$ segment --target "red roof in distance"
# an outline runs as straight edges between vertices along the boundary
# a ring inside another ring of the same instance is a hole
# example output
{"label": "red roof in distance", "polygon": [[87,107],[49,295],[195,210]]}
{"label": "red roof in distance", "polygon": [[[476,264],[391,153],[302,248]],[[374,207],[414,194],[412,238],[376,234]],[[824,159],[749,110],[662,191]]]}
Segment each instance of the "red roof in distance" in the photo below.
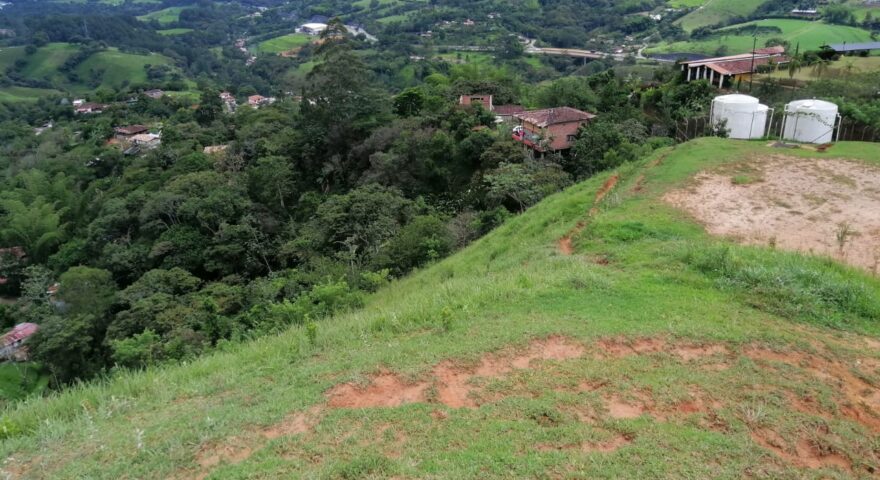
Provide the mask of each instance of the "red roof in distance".
{"label": "red roof in distance", "polygon": [[558,107],[554,108],[522,112],[515,114],[514,117],[542,128],[552,125],[566,123],[587,121],[597,117],[594,114],[569,107]]}

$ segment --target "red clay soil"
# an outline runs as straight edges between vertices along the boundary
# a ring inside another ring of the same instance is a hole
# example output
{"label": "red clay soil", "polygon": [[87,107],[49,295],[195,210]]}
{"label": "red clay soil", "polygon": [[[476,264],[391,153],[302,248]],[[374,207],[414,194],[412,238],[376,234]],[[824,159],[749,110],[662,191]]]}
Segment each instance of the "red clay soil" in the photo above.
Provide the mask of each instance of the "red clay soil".
{"label": "red clay soil", "polygon": [[[837,391],[839,408],[841,414],[852,421],[856,422],[875,432],[880,432],[880,388],[867,382],[853,373],[853,365],[795,351],[780,352],[758,347],[752,347],[743,351],[744,355],[761,364],[772,367],[774,363],[783,363],[801,369],[807,374],[834,387]],[[817,414],[823,411],[818,406],[812,413]]]}
{"label": "red clay soil", "polygon": [[423,382],[412,384],[405,383],[395,374],[384,372],[372,378],[369,385],[364,387],[353,384],[342,384],[333,389],[328,395],[330,407],[337,408],[393,407],[405,404],[423,401],[428,384]]}
{"label": "red clay soil", "polygon": [[837,467],[847,472],[852,472],[852,464],[848,458],[836,452],[823,452],[816,444],[805,437],[800,438],[791,446],[779,433],[767,428],[750,431],[751,437],[757,444],[770,451],[788,463],[807,468],[813,469]]}
{"label": "red clay soil", "polygon": [[298,412],[290,414],[277,424],[265,428],[260,431],[260,435],[269,440],[292,435],[304,434],[312,430],[316,424],[320,422],[323,410],[320,406],[316,406],[305,412]]}
{"label": "red clay soil", "polygon": [[637,418],[647,412],[647,408],[639,401],[624,400],[616,396],[612,396],[606,400],[606,406],[611,417],[617,419],[628,419]]}
{"label": "red clay soil", "polygon": [[327,394],[330,406],[338,408],[352,408],[385,407],[427,401],[426,393],[431,386],[436,394],[436,401],[451,408],[472,408],[478,406],[472,395],[479,388],[471,384],[474,378],[499,378],[515,370],[529,368],[534,361],[551,360],[563,360],[580,357],[584,352],[584,347],[565,338],[557,336],[531,343],[523,354],[492,354],[484,356],[475,367],[461,367],[450,361],[442,362],[435,366],[432,372],[432,379],[413,383],[406,383],[393,374],[382,373],[372,379],[369,385],[365,387],[352,384],[343,384],[333,388]]}
{"label": "red clay soil", "polygon": [[634,339],[614,338],[599,340],[596,344],[598,348],[597,358],[617,358],[634,355],[640,355],[664,352],[675,356],[686,362],[697,360],[705,357],[726,356],[731,353],[726,346],[719,344],[696,344],[670,343],[661,338],[651,337]]}

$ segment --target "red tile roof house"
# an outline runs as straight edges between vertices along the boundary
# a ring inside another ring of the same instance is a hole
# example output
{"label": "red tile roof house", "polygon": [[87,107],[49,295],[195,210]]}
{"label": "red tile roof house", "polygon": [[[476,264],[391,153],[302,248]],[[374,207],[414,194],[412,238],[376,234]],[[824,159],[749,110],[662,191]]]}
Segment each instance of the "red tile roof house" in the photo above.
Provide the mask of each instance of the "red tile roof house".
{"label": "red tile roof house", "polygon": [[137,135],[145,133],[149,133],[149,127],[142,125],[130,125],[132,126],[117,127],[114,129],[116,138],[122,140],[128,140]]}
{"label": "red tile roof house", "polygon": [[39,331],[39,325],[32,323],[22,323],[15,326],[15,327],[0,337],[0,359],[23,361],[28,359],[28,351],[25,341]]}
{"label": "red tile roof house", "polygon": [[513,138],[536,151],[542,153],[549,151],[554,152],[565,150],[571,148],[579,129],[590,122],[597,115],[569,107],[554,108],[522,112],[512,115],[521,125],[514,130]]}
{"label": "red tile roof house", "polygon": [[755,72],[763,65],[788,63],[789,59],[784,54],[784,47],[780,46],[769,47],[757,49],[752,52],[730,56],[709,58],[680,62],[686,81],[701,80],[708,80],[710,84],[715,85],[719,88],[723,88],[733,85],[736,81],[747,78]]}

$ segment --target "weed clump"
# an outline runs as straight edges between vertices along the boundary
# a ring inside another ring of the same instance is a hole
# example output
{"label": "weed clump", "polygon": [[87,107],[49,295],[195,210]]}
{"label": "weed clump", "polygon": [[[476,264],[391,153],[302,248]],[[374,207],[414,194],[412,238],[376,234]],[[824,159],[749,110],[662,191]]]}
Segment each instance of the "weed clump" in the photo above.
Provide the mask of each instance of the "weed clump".
{"label": "weed clump", "polygon": [[723,245],[698,246],[694,245],[688,248],[682,258],[685,263],[713,280],[719,288],[734,291],[742,295],[745,302],[754,307],[789,318],[803,320],[836,328],[861,329],[875,324],[880,317],[880,286],[872,279],[852,269],[835,264],[828,260],[822,260],[801,254],[764,251],[752,248]]}

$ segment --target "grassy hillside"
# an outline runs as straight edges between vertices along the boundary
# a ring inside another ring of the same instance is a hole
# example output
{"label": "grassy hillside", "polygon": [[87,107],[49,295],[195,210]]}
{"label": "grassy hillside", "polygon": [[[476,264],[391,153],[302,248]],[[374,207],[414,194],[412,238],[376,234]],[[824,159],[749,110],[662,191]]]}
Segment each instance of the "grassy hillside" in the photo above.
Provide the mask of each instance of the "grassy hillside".
{"label": "grassy hillside", "polygon": [[[454,256],[378,291],[363,309],[321,322],[312,335],[298,326],[278,336],[235,346],[189,364],[120,375],[105,384],[78,387],[49,399],[35,399],[6,410],[2,422],[8,437],[0,443],[7,473],[24,478],[563,478],[867,478],[880,467],[878,452],[880,376],[880,281],[831,261],[760,247],[741,247],[707,235],[701,226],[658,198],[671,189],[688,186],[696,172],[781,154],[761,143],[703,139],[660,152],[642,162],[590,180],[551,197]],[[880,145],[848,143],[823,154],[802,150],[783,151],[794,157],[831,156],[880,164]]]}
{"label": "grassy hillside", "polygon": [[767,0],[741,0],[737,1],[723,0],[707,0],[706,2],[677,21],[683,29],[689,32],[700,27],[714,25],[728,20],[732,18],[741,17],[749,15],[756,11]]}
{"label": "grassy hillside", "polygon": [[752,48],[754,39],[750,33],[740,31],[735,34],[728,33],[746,26],[778,27],[782,33],[768,33],[762,32],[757,35],[757,47],[763,47],[768,39],[775,38],[781,38],[789,42],[793,49],[799,42],[801,51],[818,49],[822,45],[827,43],[860,42],[871,41],[870,32],[860,28],[847,26],[826,24],[821,22],[787,19],[769,19],[734,25],[717,31],[714,35],[703,40],[693,40],[664,44],[649,50],[653,52],[690,52],[711,54],[724,45],[731,54],[736,53],[749,52]]}
{"label": "grassy hillside", "polygon": [[277,37],[261,42],[257,47],[257,51],[264,53],[278,53],[307,45],[312,39],[312,37],[306,34],[296,33],[289,34]]}
{"label": "grassy hillside", "polygon": [[[29,56],[25,54],[23,47],[11,47],[0,50],[0,71],[4,71],[18,60],[24,60],[25,64],[21,72],[25,77],[49,82],[58,89],[67,90],[77,94],[93,90],[101,86],[119,88],[126,82],[130,84],[145,82],[147,79],[144,67],[148,65],[171,65],[173,60],[159,54],[143,55],[121,52],[114,48],[95,53],[77,65],[75,71],[79,80],[74,82],[58,68],[66,61],[78,52],[80,47],[66,43],[50,43]],[[56,90],[19,87],[0,87],[0,100],[13,101],[31,100]]]}
{"label": "grassy hillside", "polygon": [[151,12],[147,14],[136,17],[140,20],[145,21],[150,21],[155,20],[159,23],[164,25],[179,21],[180,14],[183,10],[191,7],[179,6],[175,7],[171,7]]}
{"label": "grassy hillside", "polygon": [[[120,88],[124,82],[133,83],[147,82],[147,78],[144,66],[149,65],[167,65],[173,63],[169,58],[159,54],[143,55],[138,55],[120,52],[114,48],[96,53],[77,66],[76,70],[81,79],[89,79],[94,77],[100,79],[100,86]],[[71,85],[72,90],[80,88],[76,85]]]}

